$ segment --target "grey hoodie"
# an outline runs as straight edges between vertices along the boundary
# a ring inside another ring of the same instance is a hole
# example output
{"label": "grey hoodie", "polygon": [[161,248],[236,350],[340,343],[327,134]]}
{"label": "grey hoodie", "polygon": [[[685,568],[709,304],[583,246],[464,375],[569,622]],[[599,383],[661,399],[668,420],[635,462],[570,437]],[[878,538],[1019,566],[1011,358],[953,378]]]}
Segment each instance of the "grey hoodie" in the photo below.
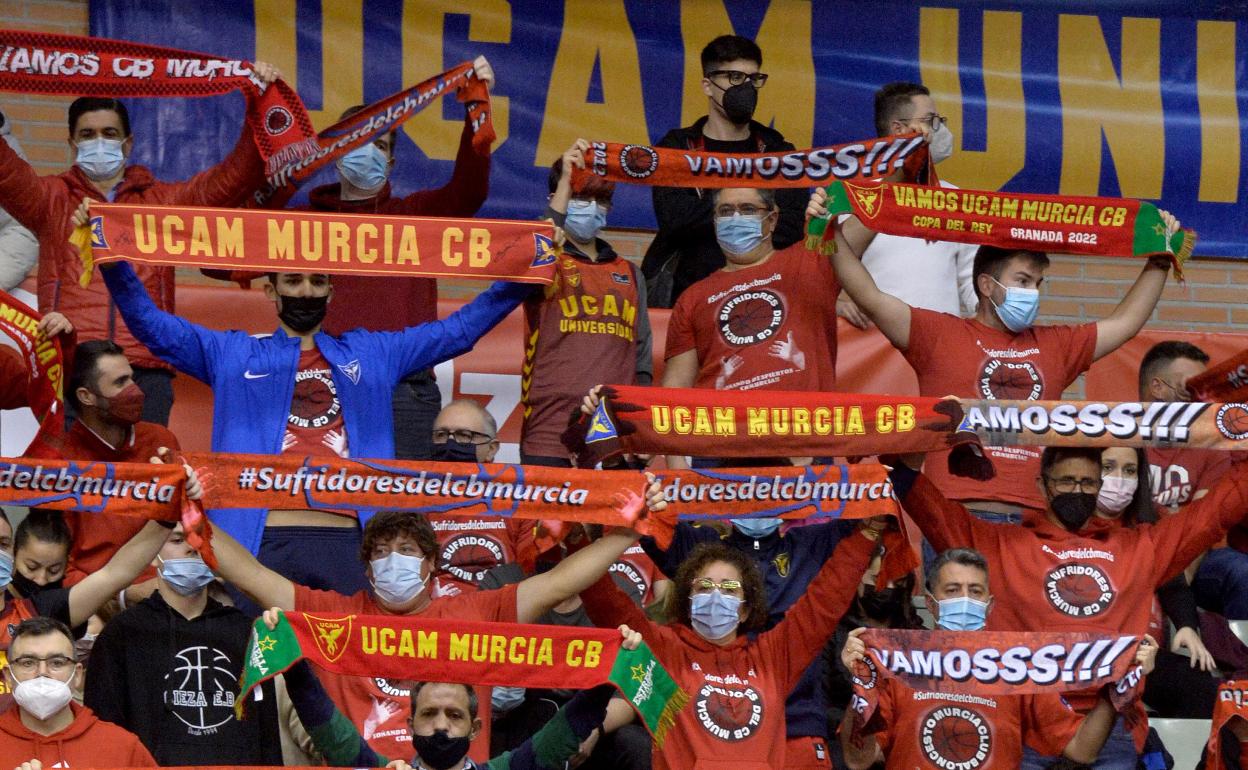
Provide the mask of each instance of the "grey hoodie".
{"label": "grey hoodie", "polygon": [[[16,222],[8,212],[0,207],[0,288],[7,292],[20,284],[35,265],[37,261],[39,250],[38,241],[30,231]],[[16,137],[12,135],[9,122],[0,113],[0,137],[25,161],[26,156]]]}

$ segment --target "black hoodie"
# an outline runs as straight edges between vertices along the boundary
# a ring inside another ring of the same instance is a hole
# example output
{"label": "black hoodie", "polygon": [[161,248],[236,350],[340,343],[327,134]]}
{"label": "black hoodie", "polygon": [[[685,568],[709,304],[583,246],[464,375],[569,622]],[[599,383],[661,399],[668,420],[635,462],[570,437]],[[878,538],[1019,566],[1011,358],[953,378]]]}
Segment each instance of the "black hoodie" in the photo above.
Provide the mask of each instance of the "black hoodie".
{"label": "black hoodie", "polygon": [[158,592],[115,617],[96,638],[87,670],[84,701],[101,719],[113,722],[136,734],[161,765],[282,765],[275,694],[269,682],[260,690],[260,701],[248,703],[244,721],[236,720],[233,708],[252,624],[243,613],[209,598],[203,614],[190,621],[170,607]]}

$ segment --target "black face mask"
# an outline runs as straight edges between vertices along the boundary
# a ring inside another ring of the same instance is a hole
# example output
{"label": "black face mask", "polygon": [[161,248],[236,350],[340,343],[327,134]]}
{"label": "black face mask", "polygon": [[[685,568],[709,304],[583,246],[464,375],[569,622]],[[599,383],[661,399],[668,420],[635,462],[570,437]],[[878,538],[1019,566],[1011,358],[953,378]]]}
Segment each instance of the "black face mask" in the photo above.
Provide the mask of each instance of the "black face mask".
{"label": "black face mask", "polygon": [[878,590],[871,586],[866,586],[862,596],[858,598],[859,606],[865,616],[874,620],[887,620],[891,618],[897,613],[902,595],[898,587],[894,586],[884,589]]}
{"label": "black face mask", "polygon": [[1068,531],[1079,532],[1095,512],[1098,495],[1080,492],[1059,493],[1051,499],[1050,505],[1057,518]]}
{"label": "black face mask", "polygon": [[280,309],[277,315],[285,325],[297,333],[305,333],[317,327],[323,320],[327,311],[328,296],[318,297],[294,297],[279,294],[280,300]]}
{"label": "black face mask", "polygon": [[24,575],[14,567],[11,582],[12,584],[22,597],[29,599],[43,591],[48,590],[61,589],[63,580],[56,580],[44,585],[40,585]]}
{"label": "black face mask", "polygon": [[431,460],[445,462],[477,462],[476,445],[459,442],[449,437],[445,443],[432,445]]}
{"label": "black face mask", "polygon": [[733,124],[740,125],[748,123],[752,118],[757,105],[758,97],[758,91],[752,83],[748,81],[724,90],[721,103],[727,117]]}
{"label": "black face mask", "polygon": [[432,735],[426,736],[413,734],[412,740],[419,762],[424,766],[433,770],[442,770],[458,766],[468,753],[470,740],[467,736],[455,738],[451,738],[446,730],[437,730]]}

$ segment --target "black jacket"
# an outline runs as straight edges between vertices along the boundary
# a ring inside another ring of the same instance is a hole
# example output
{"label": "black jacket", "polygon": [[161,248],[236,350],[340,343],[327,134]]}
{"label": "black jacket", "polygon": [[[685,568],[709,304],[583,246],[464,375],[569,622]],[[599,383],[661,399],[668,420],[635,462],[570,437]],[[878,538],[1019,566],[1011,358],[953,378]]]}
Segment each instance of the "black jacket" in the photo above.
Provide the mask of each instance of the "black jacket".
{"label": "black jacket", "polygon": [[84,702],[100,717],[135,733],[161,765],[282,765],[275,692],[269,682],[260,689],[261,700],[247,703],[245,720],[236,720],[233,709],[252,625],[243,612],[210,599],[202,615],[191,621],[169,607],[158,592],[112,619],[96,639],[88,665]]}
{"label": "black jacket", "polygon": [[[671,307],[681,292],[691,284],[725,266],[725,258],[715,236],[711,203],[712,189],[653,187],[652,192],[658,231],[644,258],[643,272],[650,283],[648,297],[651,307]],[[804,188],[776,190],[780,214],[772,239],[775,249],[782,249],[803,239],[804,216],[809,194]],[[699,146],[707,118],[703,116],[691,126],[669,131],[656,146],[691,150]],[[751,135],[759,145],[755,152],[773,152],[795,149],[778,131],[751,120]],[[670,299],[666,298],[660,275],[673,256],[677,261],[667,269],[672,270]]]}

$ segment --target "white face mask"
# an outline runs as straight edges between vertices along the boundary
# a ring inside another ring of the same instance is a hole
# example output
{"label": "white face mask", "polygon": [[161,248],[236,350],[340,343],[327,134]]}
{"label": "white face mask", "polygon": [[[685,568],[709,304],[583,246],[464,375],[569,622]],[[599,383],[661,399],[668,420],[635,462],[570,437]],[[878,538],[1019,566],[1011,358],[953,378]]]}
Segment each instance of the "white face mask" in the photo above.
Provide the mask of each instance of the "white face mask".
{"label": "white face mask", "polygon": [[405,555],[395,551],[384,557],[371,561],[373,587],[377,596],[392,605],[404,605],[425,589],[425,581],[422,573],[423,557]]}
{"label": "white face mask", "polygon": [[40,676],[18,683],[13,691],[13,697],[19,707],[41,720],[45,720],[59,712],[69,704],[72,698],[72,693],[68,683],[45,676]]}
{"label": "white face mask", "polygon": [[123,147],[124,141],[101,137],[77,142],[76,163],[91,180],[98,181],[110,179],[121,170],[125,162]]}
{"label": "white face mask", "polygon": [[952,156],[954,149],[954,137],[947,125],[943,124],[932,133],[929,143],[929,150],[932,161],[938,164]]}
{"label": "white face mask", "polygon": [[1104,511],[1112,513],[1120,513],[1131,503],[1138,486],[1138,479],[1119,476],[1103,476],[1102,481],[1102,486],[1098,495],[1097,506]]}

